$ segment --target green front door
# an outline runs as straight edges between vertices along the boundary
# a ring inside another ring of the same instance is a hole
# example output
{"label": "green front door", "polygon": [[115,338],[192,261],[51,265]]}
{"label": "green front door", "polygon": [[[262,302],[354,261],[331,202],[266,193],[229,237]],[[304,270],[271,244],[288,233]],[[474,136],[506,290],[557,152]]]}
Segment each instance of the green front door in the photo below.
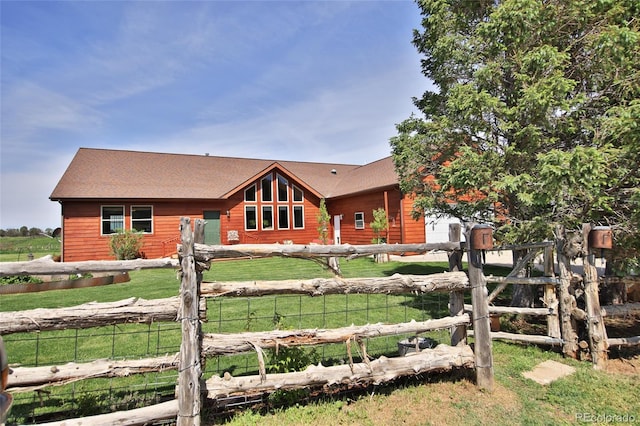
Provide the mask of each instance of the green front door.
{"label": "green front door", "polygon": [[212,245],[217,245],[221,244],[220,227],[220,211],[204,211],[203,216],[206,223],[205,226],[205,244]]}

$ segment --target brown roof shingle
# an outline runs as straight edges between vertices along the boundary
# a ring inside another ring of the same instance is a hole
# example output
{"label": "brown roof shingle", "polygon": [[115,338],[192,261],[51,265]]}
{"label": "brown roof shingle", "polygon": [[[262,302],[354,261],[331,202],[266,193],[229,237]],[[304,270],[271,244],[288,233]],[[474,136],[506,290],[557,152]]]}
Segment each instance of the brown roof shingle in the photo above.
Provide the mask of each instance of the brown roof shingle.
{"label": "brown roof shingle", "polygon": [[51,200],[79,199],[221,199],[240,189],[262,173],[276,165],[283,169],[320,196],[330,198],[397,184],[398,180],[390,157],[363,166],[355,165],[239,158],[84,148],[80,148],[50,196]]}

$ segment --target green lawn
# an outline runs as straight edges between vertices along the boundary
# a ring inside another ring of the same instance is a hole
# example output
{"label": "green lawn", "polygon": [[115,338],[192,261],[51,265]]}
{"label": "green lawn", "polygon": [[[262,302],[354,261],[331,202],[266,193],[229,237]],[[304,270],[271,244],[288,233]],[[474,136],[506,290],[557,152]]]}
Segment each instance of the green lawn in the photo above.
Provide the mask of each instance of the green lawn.
{"label": "green lawn", "polygon": [[36,237],[0,237],[0,262],[27,261],[30,253],[35,258],[42,257],[48,255],[60,255],[60,242],[56,239],[42,236]]}
{"label": "green lawn", "polygon": [[[434,375],[422,378],[426,385],[407,383],[373,388],[363,396],[352,394],[336,399],[308,404],[296,403],[286,408],[272,409],[264,413],[245,411],[231,420],[229,424],[360,424],[364,425],[411,424],[502,424],[506,421],[515,424],[575,424],[579,415],[628,415],[640,421],[640,362],[632,356],[620,364],[636,365],[634,373],[595,371],[588,362],[565,360],[557,353],[539,348],[494,342],[494,361],[496,388],[493,394],[479,391],[468,377]],[[321,297],[289,295],[254,298],[217,298],[208,300],[208,321],[203,324],[203,331],[220,332],[270,330],[274,328],[336,327],[354,324],[419,320],[447,315],[447,294],[426,295],[336,295]],[[177,352],[180,340],[179,325],[172,323],[146,325],[122,325],[89,329],[34,333],[6,336],[11,362],[27,365],[44,365],[101,358],[145,357]],[[172,397],[177,373],[170,371],[118,379],[93,380],[47,389],[45,393],[17,394],[10,422],[29,423],[34,415],[41,421],[59,411],[69,411],[76,415],[85,415],[151,403],[161,397]],[[131,282],[101,287],[4,296],[0,297],[0,311],[69,306],[92,301],[107,302],[135,296],[150,299],[177,296],[179,285],[176,270],[131,271]],[[251,260],[214,262],[204,279],[210,281],[303,279],[332,276],[316,262],[297,259],[268,258]],[[411,264],[399,262],[377,264],[366,258],[340,262],[345,276],[388,276],[395,273],[427,274],[446,270],[447,264]],[[522,377],[521,373],[548,358],[576,366],[578,373],[548,386],[542,386]],[[205,377],[227,371],[235,375],[256,372],[257,364],[255,353],[230,357],[215,357],[206,361]],[[328,345],[305,353],[315,361],[346,363],[345,345]],[[374,356],[396,354],[398,337],[369,340],[367,350]],[[446,344],[448,333],[433,333],[432,337]],[[484,272],[503,276],[509,271],[498,268]]]}

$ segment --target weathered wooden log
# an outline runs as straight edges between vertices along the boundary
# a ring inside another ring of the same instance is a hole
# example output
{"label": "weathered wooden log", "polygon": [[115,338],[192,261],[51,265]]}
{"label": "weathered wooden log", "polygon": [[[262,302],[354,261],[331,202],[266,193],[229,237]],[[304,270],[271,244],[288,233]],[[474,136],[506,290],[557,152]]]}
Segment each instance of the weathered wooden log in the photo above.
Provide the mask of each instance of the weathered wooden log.
{"label": "weathered wooden log", "polygon": [[[489,306],[489,313],[496,314],[503,314],[526,315],[547,316],[552,314],[553,310],[549,308],[533,308],[515,307],[493,306]],[[472,312],[473,307],[469,304],[464,304],[465,311]]]}
{"label": "weathered wooden log", "polygon": [[161,420],[171,419],[176,417],[178,412],[178,400],[171,400],[165,402],[141,408],[117,412],[74,419],[67,419],[55,422],[45,423],[40,423],[39,426],[102,426],[107,425],[130,426],[151,424]]}
{"label": "weathered wooden log", "polygon": [[72,274],[98,272],[123,272],[146,269],[175,268],[179,267],[177,259],[166,258],[158,259],[142,259],[110,261],[57,262],[55,262],[51,256],[46,256],[32,261],[16,262],[0,262],[0,277],[6,276],[23,275],[43,275]]}
{"label": "weathered wooden log", "polygon": [[576,359],[578,352],[578,340],[576,319],[571,315],[576,303],[574,296],[570,293],[572,273],[571,270],[570,259],[567,255],[567,247],[568,242],[564,227],[558,225],[555,232],[556,238],[556,254],[558,261],[559,278],[557,288],[559,305],[558,307],[560,326],[563,343],[563,351],[564,355]]}
{"label": "weathered wooden log", "polygon": [[502,285],[511,284],[522,285],[522,284],[538,286],[536,285],[556,285],[558,281],[555,277],[500,277],[491,275],[486,277],[486,281],[489,283],[497,283]]}
{"label": "weathered wooden log", "polygon": [[438,274],[424,275],[405,275],[395,274],[389,277],[353,278],[320,278],[305,280],[262,281],[240,282],[203,282],[201,288],[201,295],[205,297],[228,296],[258,296],[274,294],[307,294],[313,296],[332,294],[351,294],[355,293],[366,294],[399,294],[459,290],[469,288],[468,279],[464,272],[447,272]]}
{"label": "weathered wooden log", "polygon": [[[551,337],[561,339],[561,334],[558,307],[559,304],[556,292],[556,287],[558,283],[557,279],[555,284],[546,284],[544,287],[544,305],[551,311],[547,316],[547,335]],[[543,258],[544,272],[545,277],[555,278],[554,269],[554,265],[553,246],[544,247],[544,254]]]}
{"label": "weathered wooden log", "polygon": [[[301,258],[324,257],[343,257],[352,258],[385,253],[403,253],[407,252],[422,253],[434,250],[457,250],[461,248],[459,243],[444,242],[442,243],[414,244],[378,244],[353,246],[348,244],[338,245],[325,245],[275,244],[249,244],[227,245],[213,245],[195,244],[195,255],[198,261],[208,261],[220,258],[253,257],[269,257],[276,256]],[[182,246],[178,245],[178,251],[182,251]]]}
{"label": "weathered wooden log", "polygon": [[476,372],[476,382],[480,389],[492,391],[494,386],[494,376],[492,343],[490,335],[490,330],[488,296],[486,281],[482,268],[482,254],[480,250],[474,248],[474,233],[470,228],[466,238],[470,243],[470,249],[468,252],[468,270],[471,289],[473,327],[475,335],[474,349]]}
{"label": "weathered wooden log", "polygon": [[402,357],[388,358],[384,356],[372,361],[367,362],[326,367],[320,365],[308,367],[305,371],[279,374],[267,374],[263,379],[259,376],[233,377],[227,375],[223,377],[215,376],[206,381],[207,397],[213,399],[224,396],[261,393],[265,392],[341,384],[363,385],[384,383],[403,376],[439,371],[446,371],[456,368],[472,368],[474,364],[474,355],[469,346],[461,346],[453,347],[445,345],[440,345],[433,349],[428,349]]}
{"label": "weathered wooden log", "polygon": [[488,297],[488,303],[492,303],[495,298],[510,284],[514,284],[514,283],[510,280],[518,281],[515,284],[526,284],[529,282],[518,282],[524,279],[517,276],[535,257],[537,255],[537,251],[531,249],[523,258],[519,259],[515,266],[506,277],[496,277],[492,275],[485,277],[488,284],[489,283],[498,283],[499,285],[495,287]]}
{"label": "weathered wooden log", "polygon": [[[181,273],[182,277],[180,291],[180,306],[179,311],[180,315],[178,319],[182,325],[182,337],[179,356],[178,396],[179,406],[177,421],[177,426],[200,426],[200,417],[201,405],[200,384],[202,368],[201,363],[201,334],[199,314],[199,281],[201,277],[196,270],[196,262],[194,256],[194,236],[191,231],[190,219],[182,217],[180,223],[181,238],[183,250],[180,255]],[[195,228],[197,232],[204,234],[204,220],[196,219]]]}
{"label": "weathered wooden log", "polygon": [[[595,368],[605,368],[607,359],[607,335],[604,323],[599,300],[599,282],[597,269],[595,265],[595,255],[590,248],[583,256],[584,286],[585,310],[587,314],[587,329],[589,337],[590,349],[592,362]],[[588,237],[592,228],[590,224],[583,224],[582,230],[583,234],[583,247],[589,247]]]}
{"label": "weathered wooden log", "polygon": [[[523,343],[540,345],[563,346],[563,340],[559,338],[554,338],[549,336],[537,335],[528,335],[512,333],[502,332],[491,332],[490,335],[492,340],[502,340]],[[469,330],[468,333],[471,337],[474,335],[473,330]]]}
{"label": "weathered wooden log", "polygon": [[[449,293],[449,311],[451,316],[464,315],[464,290],[456,290]],[[453,327],[450,329],[451,345],[454,346],[467,344],[466,333],[466,325]],[[462,250],[449,251],[448,257],[449,265],[449,271],[454,272],[462,271]],[[461,240],[461,224],[457,223],[449,224],[448,238],[450,242],[455,242],[459,243]]]}
{"label": "weathered wooden log", "polygon": [[281,330],[258,332],[250,332],[231,334],[224,334],[204,333],[203,338],[203,356],[227,355],[254,351],[256,345],[263,349],[274,348],[278,346],[303,345],[317,345],[331,343],[342,343],[352,339],[357,340],[384,336],[406,334],[417,334],[471,323],[468,313],[453,317],[448,317],[417,322],[413,321],[405,323],[391,324],[376,324],[361,326],[354,326],[332,329]]}
{"label": "weathered wooden log", "polygon": [[626,304],[601,306],[601,312],[603,317],[629,316],[630,315],[640,315],[640,303],[628,303]]}
{"label": "weathered wooden log", "polygon": [[609,347],[615,346],[618,347],[623,347],[640,346],[640,336],[632,336],[634,337],[620,338],[608,338],[607,341]]}
{"label": "weathered wooden log", "polygon": [[13,393],[32,391],[51,385],[62,385],[79,380],[104,377],[125,377],[130,375],[151,372],[158,372],[178,369],[178,354],[160,357],[132,360],[112,360],[104,359],[86,363],[69,363],[62,365],[53,365],[37,367],[12,367],[9,375],[8,390]]}
{"label": "weathered wooden log", "polygon": [[162,299],[148,300],[137,298],[131,298],[119,301],[102,303],[92,302],[71,307],[51,309],[40,308],[31,310],[7,312],[0,312],[0,329],[2,334],[8,334],[22,332],[69,329],[79,329],[123,323],[150,323],[162,321],[175,321],[180,300],[176,297]]}
{"label": "weathered wooden log", "polygon": [[509,245],[503,245],[498,247],[494,247],[491,251],[502,251],[523,250],[542,249],[546,247],[554,246],[554,241],[543,241],[541,242],[529,243],[525,244]]}
{"label": "weathered wooden log", "polygon": [[585,311],[581,309],[576,306],[575,305],[571,311],[571,314],[573,319],[581,321],[585,321],[587,317],[587,315]]}

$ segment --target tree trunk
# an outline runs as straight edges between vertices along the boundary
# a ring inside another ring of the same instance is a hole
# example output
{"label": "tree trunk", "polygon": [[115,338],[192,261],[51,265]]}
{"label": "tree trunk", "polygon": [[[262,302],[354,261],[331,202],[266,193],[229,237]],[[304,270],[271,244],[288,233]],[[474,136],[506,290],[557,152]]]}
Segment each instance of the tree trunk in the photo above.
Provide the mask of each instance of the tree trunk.
{"label": "tree trunk", "polygon": [[[534,307],[536,290],[536,287],[531,285],[514,285],[511,303],[511,306],[524,307]],[[527,254],[526,250],[513,250],[513,264],[516,265],[520,259],[524,258]],[[516,276],[521,278],[529,275],[527,269],[523,268],[518,272]]]}
{"label": "tree trunk", "polygon": [[601,281],[600,292],[600,302],[604,305],[610,305],[623,304],[627,302],[627,288],[624,282],[622,282],[615,280],[607,280],[607,277],[614,276],[613,265],[611,261],[607,259],[604,276]]}

